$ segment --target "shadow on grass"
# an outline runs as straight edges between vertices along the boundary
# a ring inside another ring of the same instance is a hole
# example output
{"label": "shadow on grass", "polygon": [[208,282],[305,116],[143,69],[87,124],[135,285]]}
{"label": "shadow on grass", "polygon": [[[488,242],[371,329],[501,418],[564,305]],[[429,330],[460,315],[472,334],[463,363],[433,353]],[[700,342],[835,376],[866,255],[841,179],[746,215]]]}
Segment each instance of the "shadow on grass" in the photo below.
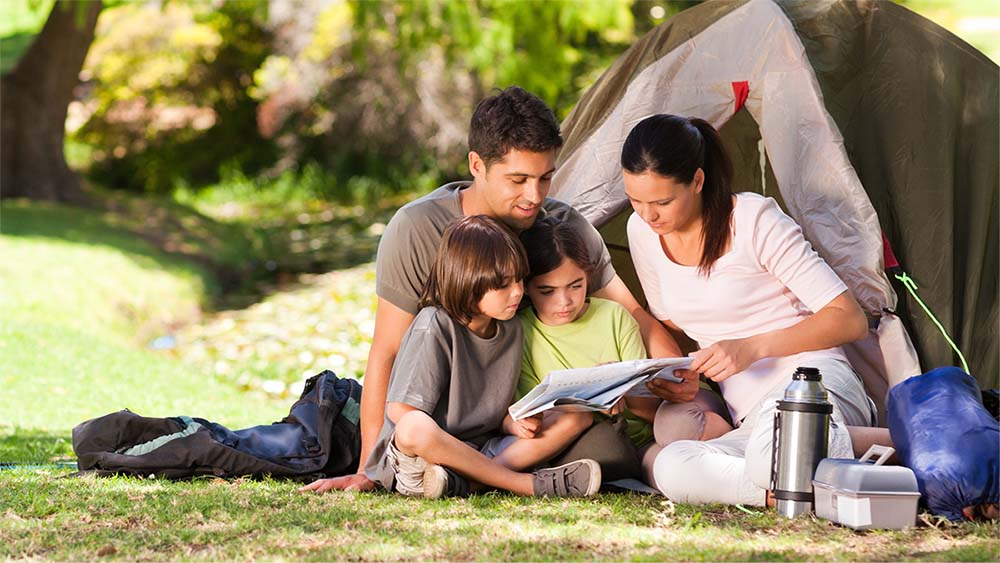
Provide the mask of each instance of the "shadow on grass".
{"label": "shadow on grass", "polygon": [[34,464],[45,465],[76,461],[75,455],[72,449],[71,437],[67,434],[57,434],[45,431],[22,429],[6,429],[0,428],[0,470],[13,465],[17,466]]}
{"label": "shadow on grass", "polygon": [[194,265],[210,293],[207,297],[213,310],[242,308],[294,282],[296,274],[321,273],[355,266],[374,260],[381,231],[371,226],[387,223],[395,208],[382,207],[371,209],[331,206],[313,213],[293,213],[259,222],[221,222],[173,201],[118,194],[89,193],[90,207],[82,208],[18,200],[4,200],[0,232],[9,236],[57,239],[76,244],[108,246],[149,261],[151,267],[172,268],[183,264]]}

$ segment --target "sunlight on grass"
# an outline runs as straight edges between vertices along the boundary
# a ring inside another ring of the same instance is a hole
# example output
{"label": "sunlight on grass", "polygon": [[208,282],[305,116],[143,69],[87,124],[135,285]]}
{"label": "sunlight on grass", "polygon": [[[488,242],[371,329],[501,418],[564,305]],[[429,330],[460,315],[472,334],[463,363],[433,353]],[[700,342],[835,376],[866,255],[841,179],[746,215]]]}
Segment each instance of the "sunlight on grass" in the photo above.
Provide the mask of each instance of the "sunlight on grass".
{"label": "sunlight on grass", "polygon": [[[70,428],[83,420],[127,408],[146,416],[195,415],[213,419],[234,427],[271,422],[286,413],[287,404],[268,399],[262,395],[241,393],[233,386],[201,374],[168,355],[146,350],[147,341],[166,329],[198,318],[210,275],[183,259],[166,255],[138,237],[109,224],[101,211],[4,201],[0,243],[0,279],[4,280],[0,297],[0,454],[0,461],[46,461],[67,455],[66,444],[58,448],[45,441],[60,437],[68,440]],[[23,438],[43,433],[34,442]]]}
{"label": "sunlight on grass", "polygon": [[123,478],[59,480],[59,472],[13,471],[1,476],[0,505],[8,507],[7,517],[0,520],[0,558],[93,559],[103,553],[116,559],[177,560],[419,560],[622,560],[645,561],[707,560],[788,560],[875,561],[899,559],[989,560],[998,547],[996,526],[970,525],[861,533],[810,518],[788,521],[774,515],[750,516],[725,507],[675,507],[671,521],[654,518],[665,508],[659,498],[634,495],[601,495],[592,499],[524,499],[493,493],[469,498],[428,501],[380,493],[309,495],[297,494],[292,482],[200,479],[185,483]]}

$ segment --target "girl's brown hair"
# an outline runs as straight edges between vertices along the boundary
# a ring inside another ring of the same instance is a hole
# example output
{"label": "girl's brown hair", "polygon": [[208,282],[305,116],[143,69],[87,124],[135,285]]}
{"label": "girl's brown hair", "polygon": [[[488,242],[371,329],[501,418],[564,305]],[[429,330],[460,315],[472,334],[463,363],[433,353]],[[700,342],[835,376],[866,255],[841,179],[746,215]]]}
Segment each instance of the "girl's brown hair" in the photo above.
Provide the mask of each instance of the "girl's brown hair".
{"label": "girl's brown hair", "polygon": [[435,260],[419,301],[420,307],[433,306],[444,308],[448,315],[463,325],[467,325],[475,315],[480,314],[478,304],[488,290],[503,288],[510,283],[522,280],[528,273],[527,260],[523,246],[508,228],[494,219],[483,215],[461,217],[450,224],[443,234]]}
{"label": "girl's brown hair", "polygon": [[534,225],[520,234],[520,239],[527,252],[529,271],[526,281],[538,276],[544,275],[558,268],[564,259],[570,259],[589,276],[594,272],[596,268],[579,233],[568,223],[552,217],[545,217],[536,221]]}

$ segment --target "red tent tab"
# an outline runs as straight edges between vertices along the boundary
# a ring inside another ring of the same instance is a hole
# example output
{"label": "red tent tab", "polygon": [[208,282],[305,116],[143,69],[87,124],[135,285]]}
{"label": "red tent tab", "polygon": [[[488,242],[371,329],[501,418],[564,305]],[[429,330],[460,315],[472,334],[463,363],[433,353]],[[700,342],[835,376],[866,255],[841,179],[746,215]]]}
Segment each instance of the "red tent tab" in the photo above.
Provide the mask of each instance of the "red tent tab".
{"label": "red tent tab", "polygon": [[748,81],[739,81],[737,82],[731,82],[735,98],[734,107],[734,114],[738,112],[742,108],[746,101],[748,96],[749,90]]}
{"label": "red tent tab", "polygon": [[884,262],[884,266],[886,270],[890,270],[894,268],[899,268],[900,265],[892,250],[888,240],[884,232],[883,231],[882,235]]}

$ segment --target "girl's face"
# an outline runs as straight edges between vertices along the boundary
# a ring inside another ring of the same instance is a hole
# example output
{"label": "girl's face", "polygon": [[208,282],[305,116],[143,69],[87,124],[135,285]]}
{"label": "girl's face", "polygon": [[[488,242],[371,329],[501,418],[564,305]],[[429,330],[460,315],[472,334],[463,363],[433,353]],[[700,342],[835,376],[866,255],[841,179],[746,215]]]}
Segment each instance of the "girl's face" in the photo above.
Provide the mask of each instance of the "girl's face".
{"label": "girl's face", "polygon": [[586,272],[570,259],[564,257],[559,267],[543,275],[536,276],[528,282],[526,292],[540,320],[546,325],[553,326],[564,325],[575,321],[585,312],[587,305],[587,279]]}
{"label": "girl's face", "polygon": [[518,307],[524,292],[523,282],[519,280],[515,281],[511,280],[504,287],[488,290],[478,302],[479,317],[485,317],[486,319],[509,320],[517,313]]}
{"label": "girl's face", "polygon": [[684,232],[697,224],[701,214],[701,191],[704,179],[704,172],[699,168],[695,173],[691,183],[684,184],[650,171],[639,174],[632,174],[626,171],[623,175],[626,193],[635,212],[659,235],[666,235],[675,232]]}

